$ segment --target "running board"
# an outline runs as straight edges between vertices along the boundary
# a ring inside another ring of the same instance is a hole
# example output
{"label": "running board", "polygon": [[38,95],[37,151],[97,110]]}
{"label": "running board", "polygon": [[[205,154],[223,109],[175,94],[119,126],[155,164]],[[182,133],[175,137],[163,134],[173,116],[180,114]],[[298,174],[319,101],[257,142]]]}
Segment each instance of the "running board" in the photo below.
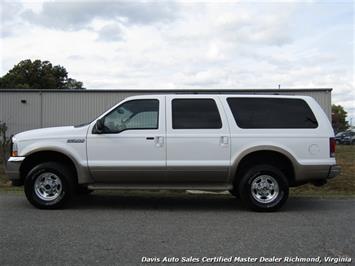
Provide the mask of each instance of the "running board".
{"label": "running board", "polygon": [[163,184],[159,185],[159,184],[152,185],[122,184],[90,184],[92,185],[88,185],[88,189],[95,190],[228,190],[232,189],[232,185],[169,185]]}

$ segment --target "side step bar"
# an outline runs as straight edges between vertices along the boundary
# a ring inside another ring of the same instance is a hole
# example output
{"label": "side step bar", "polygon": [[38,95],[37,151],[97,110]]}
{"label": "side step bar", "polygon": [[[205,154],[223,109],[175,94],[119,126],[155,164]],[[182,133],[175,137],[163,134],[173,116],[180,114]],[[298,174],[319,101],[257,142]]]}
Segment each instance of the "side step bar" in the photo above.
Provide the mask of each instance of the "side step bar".
{"label": "side step bar", "polygon": [[154,185],[148,184],[144,185],[140,184],[139,185],[135,184],[90,184],[89,186],[88,184],[88,189],[95,190],[130,190],[128,189],[136,190],[228,190],[232,189],[232,185],[182,185],[184,184],[178,185],[155,184]]}

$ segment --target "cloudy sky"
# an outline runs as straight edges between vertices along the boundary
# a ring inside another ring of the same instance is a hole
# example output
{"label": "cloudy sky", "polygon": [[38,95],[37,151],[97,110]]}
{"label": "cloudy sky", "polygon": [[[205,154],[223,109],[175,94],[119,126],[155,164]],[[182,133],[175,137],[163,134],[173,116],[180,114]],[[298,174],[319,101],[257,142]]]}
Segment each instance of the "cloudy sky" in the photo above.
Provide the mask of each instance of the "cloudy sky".
{"label": "cloudy sky", "polygon": [[22,59],[36,59],[47,60],[65,67],[71,77],[84,82],[84,86],[89,89],[158,89],[201,88],[208,89],[277,88],[278,84],[283,88],[333,88],[333,102],[344,106],[355,122],[354,55],[354,1],[233,1],[186,1],[182,2],[168,1],[143,2],[133,1],[1,1],[0,70],[1,77]]}

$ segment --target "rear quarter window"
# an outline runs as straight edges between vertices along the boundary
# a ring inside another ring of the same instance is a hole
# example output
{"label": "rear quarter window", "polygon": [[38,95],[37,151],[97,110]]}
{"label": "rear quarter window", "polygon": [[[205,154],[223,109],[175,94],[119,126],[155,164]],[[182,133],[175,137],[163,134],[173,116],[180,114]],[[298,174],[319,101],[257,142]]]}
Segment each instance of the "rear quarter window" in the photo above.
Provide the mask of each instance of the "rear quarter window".
{"label": "rear quarter window", "polygon": [[272,98],[243,98],[231,97],[226,100],[233,114],[236,124],[241,128],[249,129],[262,128],[266,129],[285,128],[318,128],[318,123],[312,111],[308,105],[304,100],[300,99]]}

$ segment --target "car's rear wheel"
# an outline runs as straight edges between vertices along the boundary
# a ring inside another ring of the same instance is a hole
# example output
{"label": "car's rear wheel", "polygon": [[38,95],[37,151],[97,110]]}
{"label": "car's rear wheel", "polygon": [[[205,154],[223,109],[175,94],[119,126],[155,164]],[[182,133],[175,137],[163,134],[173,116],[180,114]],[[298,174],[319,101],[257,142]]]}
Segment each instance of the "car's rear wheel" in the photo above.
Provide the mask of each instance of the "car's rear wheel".
{"label": "car's rear wheel", "polygon": [[45,209],[54,209],[62,207],[71,197],[73,193],[73,176],[69,168],[62,164],[55,162],[45,162],[36,166],[30,171],[26,177],[24,186],[25,194],[31,204],[38,208]]}
{"label": "car's rear wheel", "polygon": [[240,196],[243,202],[249,207],[257,211],[274,211],[283,206],[288,197],[289,187],[287,179],[283,172],[273,165],[262,164],[260,165],[253,166],[245,170],[242,175],[241,180],[238,187]]}

